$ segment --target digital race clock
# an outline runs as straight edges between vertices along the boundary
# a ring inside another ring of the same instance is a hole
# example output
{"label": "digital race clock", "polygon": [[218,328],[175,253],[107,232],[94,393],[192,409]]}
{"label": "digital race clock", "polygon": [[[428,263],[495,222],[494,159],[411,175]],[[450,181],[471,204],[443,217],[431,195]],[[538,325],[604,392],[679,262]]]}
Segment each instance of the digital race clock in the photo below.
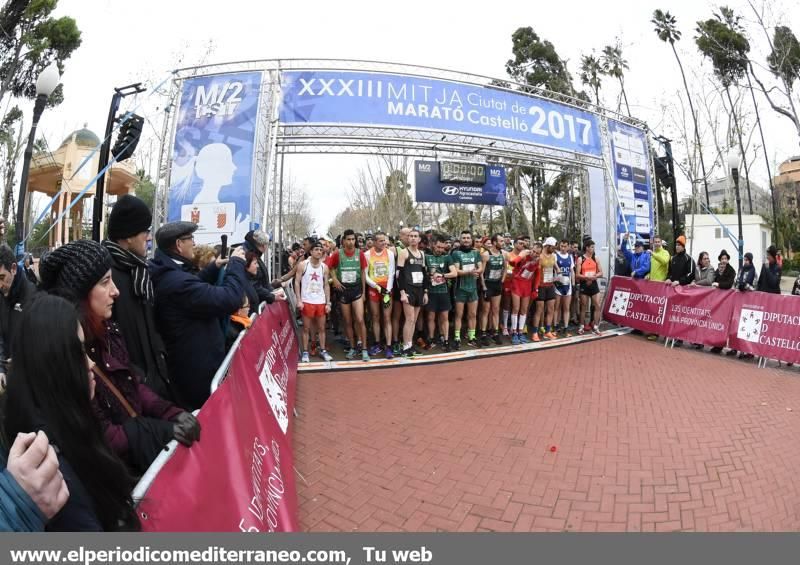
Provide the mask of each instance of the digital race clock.
{"label": "digital race clock", "polygon": [[484,185],[486,182],[486,165],[479,163],[473,163],[446,161],[439,162],[440,174],[440,182],[453,182]]}

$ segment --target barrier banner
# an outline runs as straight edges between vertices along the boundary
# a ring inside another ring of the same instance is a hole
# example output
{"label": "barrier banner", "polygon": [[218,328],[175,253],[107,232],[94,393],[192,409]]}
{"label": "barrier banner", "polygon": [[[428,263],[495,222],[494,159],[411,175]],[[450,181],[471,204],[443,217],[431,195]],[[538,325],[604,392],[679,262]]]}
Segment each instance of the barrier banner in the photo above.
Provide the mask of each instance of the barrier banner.
{"label": "barrier banner", "polygon": [[610,281],[605,305],[604,318],[612,323],[637,329],[647,333],[661,334],[667,309],[668,295],[672,290],[671,286],[643,280],[614,276]]}
{"label": "barrier banner", "polygon": [[739,351],[782,361],[800,364],[800,300],[797,296],[772,294],[760,292],[738,292],[733,310],[729,332],[729,347]]}
{"label": "barrier banner", "polygon": [[706,287],[672,286],[654,282],[644,281],[649,285],[666,286],[668,301],[667,314],[660,335],[713,347],[725,347],[728,337],[728,329],[735,300],[734,291]]}
{"label": "barrier banner", "polygon": [[247,332],[234,356],[226,378],[202,408],[198,417],[202,426],[201,439],[190,448],[180,447],[158,474],[138,507],[143,530],[154,532],[289,532],[298,530],[298,512],[291,446],[292,416],[294,407],[298,356],[297,343],[287,303],[277,302],[266,307]]}

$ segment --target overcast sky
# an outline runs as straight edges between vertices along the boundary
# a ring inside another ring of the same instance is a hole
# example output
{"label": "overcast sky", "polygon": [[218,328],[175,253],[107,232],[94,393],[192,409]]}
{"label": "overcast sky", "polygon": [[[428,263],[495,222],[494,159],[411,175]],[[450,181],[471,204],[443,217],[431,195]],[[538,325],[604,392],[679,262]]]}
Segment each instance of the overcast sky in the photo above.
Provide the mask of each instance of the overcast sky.
{"label": "overcast sky", "polygon": [[[626,81],[632,112],[657,131],[665,128],[662,108],[680,87],[680,78],[672,52],[653,32],[650,20],[654,8],[668,8],[677,18],[685,38],[678,44],[686,65],[700,68],[700,58],[693,43],[695,21],[709,17],[718,4],[699,1],[674,0],[670,2],[573,0],[569,2],[517,2],[498,0],[488,3],[407,0],[401,3],[308,0],[304,2],[173,0],[59,0],[58,12],[76,18],[84,42],[67,64],[64,76],[65,102],[56,110],[47,110],[40,125],[53,150],[71,131],[85,124],[100,136],[104,129],[112,89],[139,80],[160,81],[172,67],[193,65],[202,60],[210,40],[213,46],[208,63],[249,59],[314,57],[367,59],[433,66],[504,78],[504,64],[511,54],[511,33],[520,26],[531,26],[542,37],[551,41],[576,77],[580,56],[619,40],[630,66]],[[345,204],[343,196],[363,157],[319,156],[312,159],[287,158],[292,175],[309,190],[317,226],[322,230]],[[762,109],[770,159],[777,161],[798,153],[797,136],[788,120],[777,117],[764,105]],[[800,33],[800,9],[797,2],[773,2],[769,18],[780,18]],[[149,108],[150,132],[160,131],[161,117],[155,108]],[[750,176],[766,185],[766,169],[760,159]],[[606,106],[616,105],[616,87],[604,85]],[[729,5],[751,19],[748,3],[736,0]],[[754,58],[763,58],[760,35],[755,42]]]}

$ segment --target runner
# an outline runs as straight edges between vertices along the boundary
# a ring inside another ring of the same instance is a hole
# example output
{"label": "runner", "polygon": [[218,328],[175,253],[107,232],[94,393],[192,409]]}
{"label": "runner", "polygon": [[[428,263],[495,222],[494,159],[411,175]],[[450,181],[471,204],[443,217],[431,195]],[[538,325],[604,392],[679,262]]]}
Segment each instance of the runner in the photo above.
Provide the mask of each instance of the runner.
{"label": "runner", "polygon": [[[400,299],[399,273],[396,270],[395,277],[395,283],[393,287],[393,301],[392,324],[393,349],[395,355],[402,353],[400,342],[400,326],[404,311],[403,304]],[[395,265],[398,265],[399,252],[407,247],[409,243],[410,228],[401,228],[396,245],[389,251],[395,254]]]}
{"label": "runner", "polygon": [[540,258],[541,280],[534,315],[532,340],[536,342],[540,341],[540,335],[549,340],[556,339],[558,336],[552,332],[552,327],[555,305],[556,292],[554,283],[558,275],[554,250],[556,239],[548,236],[544,242],[543,251]]}
{"label": "runner", "polygon": [[584,253],[579,259],[576,269],[576,278],[580,284],[580,316],[581,324],[585,321],[590,300],[594,307],[593,324],[579,325],[578,334],[582,335],[586,331],[591,331],[600,336],[599,324],[601,313],[598,279],[603,277],[602,269],[594,257],[595,242],[587,239],[584,243]]}
{"label": "runner", "polygon": [[512,310],[512,289],[514,265],[519,254],[525,247],[524,236],[518,236],[512,244],[512,250],[506,254],[506,274],[503,285],[502,310],[502,316],[501,323],[503,336],[513,335],[516,331],[516,324],[512,324],[511,314]]}
{"label": "runner", "polygon": [[481,345],[485,347],[491,345],[491,339],[498,345],[502,345],[502,337],[499,329],[500,317],[500,305],[503,293],[503,284],[506,277],[506,263],[505,254],[502,249],[504,238],[498,233],[486,242],[486,250],[481,254],[482,261],[483,281],[485,289],[483,307],[481,311]]}
{"label": "runner", "polygon": [[473,239],[470,230],[465,230],[461,233],[459,250],[452,252],[453,261],[457,268],[458,272],[454,294],[455,307],[454,312],[454,349],[460,348],[462,320],[466,303],[467,316],[468,345],[472,347],[478,347],[476,336],[478,299],[477,282],[482,273],[482,266],[480,254],[473,247]]}
{"label": "runner", "polygon": [[399,251],[397,264],[398,282],[400,286],[400,299],[402,303],[405,321],[403,328],[403,356],[412,357],[420,354],[413,345],[413,339],[416,322],[420,309],[428,300],[428,279],[425,275],[425,254],[418,249],[420,235],[417,230],[411,230],[408,236],[408,247]]}
{"label": "runner", "polygon": [[541,247],[537,242],[530,250],[524,248],[524,240],[518,238],[515,242],[516,255],[512,257],[510,253],[508,261],[513,270],[511,277],[512,281],[511,292],[511,345],[517,345],[529,343],[524,329],[530,301],[539,283],[539,263]]}
{"label": "runner", "polygon": [[368,292],[370,314],[374,340],[374,344],[368,353],[374,356],[379,354],[381,350],[381,326],[383,329],[386,343],[384,354],[387,359],[393,358],[392,344],[392,293],[395,281],[395,255],[387,248],[388,240],[386,234],[379,231],[373,235],[373,248],[366,253],[367,268],[364,272],[364,279],[369,287]]}
{"label": "runner", "polygon": [[385,354],[387,359],[394,357],[392,353],[392,289],[394,285],[394,254],[385,247],[388,242],[385,232],[377,232],[373,237],[373,247],[365,255],[367,262],[367,267],[364,271],[364,280],[369,287],[366,294],[369,301],[369,312],[372,319],[372,332],[375,342],[369,351],[369,355],[376,355],[381,352],[381,325],[383,329],[386,345]]}
{"label": "runner", "polygon": [[328,284],[328,268],[321,260],[324,250],[321,242],[317,241],[312,244],[310,258],[299,263],[295,279],[295,287],[298,291],[299,298],[297,308],[302,313],[303,323],[302,348],[302,362],[306,363],[310,361],[308,349],[310,340],[317,334],[320,346],[320,357],[326,361],[332,361],[332,358],[326,349],[326,336],[325,325],[326,315],[331,311],[330,288]]}
{"label": "runner", "polygon": [[555,282],[556,297],[555,310],[555,314],[556,327],[553,332],[558,333],[558,328],[559,323],[563,324],[561,329],[563,337],[570,337],[571,335],[568,331],[570,319],[570,310],[572,299],[572,292],[575,281],[574,272],[575,264],[571,255],[567,239],[562,239],[559,244],[559,250],[556,254],[556,268],[558,272],[558,276]]}
{"label": "runner", "polygon": [[[342,248],[328,256],[326,264],[330,270],[332,285],[338,292],[338,299],[344,324],[345,334],[348,340],[346,355],[346,359],[351,360],[360,352],[364,362],[369,361],[369,354],[364,345],[366,341],[366,329],[364,319],[364,305],[363,298],[365,287],[363,273],[367,266],[367,262],[362,251],[356,248],[357,236],[352,229],[346,229],[343,234],[342,241]],[[358,336],[358,342],[355,342],[354,325]]]}
{"label": "runner", "polygon": [[437,321],[440,335],[440,344],[445,352],[450,352],[449,331],[449,313],[451,309],[451,303],[447,281],[457,278],[457,270],[450,255],[446,253],[446,238],[439,234],[433,234],[432,239],[433,254],[425,254],[426,264],[430,289],[426,308],[427,312],[428,344],[434,344]]}

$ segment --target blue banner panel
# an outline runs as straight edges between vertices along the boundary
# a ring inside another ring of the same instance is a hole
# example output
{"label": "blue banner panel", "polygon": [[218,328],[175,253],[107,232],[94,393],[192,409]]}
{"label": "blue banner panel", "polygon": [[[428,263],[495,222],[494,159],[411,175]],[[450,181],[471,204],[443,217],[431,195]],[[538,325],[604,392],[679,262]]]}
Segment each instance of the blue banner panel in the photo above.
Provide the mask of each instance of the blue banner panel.
{"label": "blue banner panel", "polygon": [[209,76],[187,79],[183,85],[172,158],[168,199],[168,221],[191,221],[199,225],[195,237],[198,243],[217,243],[221,235],[226,234],[235,242],[241,242],[255,220],[251,216],[252,170],[261,81],[261,72]]}
{"label": "blue banner panel", "polygon": [[608,126],[611,143],[615,176],[614,180],[620,200],[618,208],[617,227],[620,236],[626,232],[637,239],[649,242],[654,232],[653,194],[649,168],[649,159],[646,135],[644,131],[613,120],[608,120]]}
{"label": "blue banner panel", "polygon": [[413,128],[482,136],[538,145],[586,155],[602,156],[597,116],[579,109],[534,97],[489,87],[475,86],[443,80],[381,73],[338,71],[284,71],[282,75],[282,100],[279,120],[285,124],[343,124]]}
{"label": "blue banner panel", "polygon": [[440,167],[438,161],[416,161],[415,166],[415,201],[420,202],[431,202],[465,204],[479,204],[504,206],[506,202],[506,172],[504,166],[486,165],[486,181],[485,185],[445,182],[440,181]]}

